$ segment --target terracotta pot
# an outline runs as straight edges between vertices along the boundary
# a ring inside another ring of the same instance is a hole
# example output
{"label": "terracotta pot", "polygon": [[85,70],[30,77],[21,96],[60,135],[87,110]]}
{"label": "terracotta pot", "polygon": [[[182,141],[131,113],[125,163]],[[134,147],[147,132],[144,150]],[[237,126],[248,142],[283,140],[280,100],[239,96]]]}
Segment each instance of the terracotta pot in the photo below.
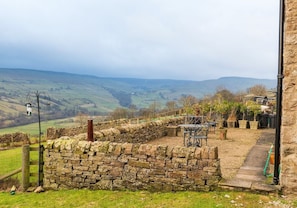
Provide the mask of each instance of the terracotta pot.
{"label": "terracotta pot", "polygon": [[227,129],[221,129],[219,130],[220,132],[220,139],[222,140],[226,140],[227,138]]}

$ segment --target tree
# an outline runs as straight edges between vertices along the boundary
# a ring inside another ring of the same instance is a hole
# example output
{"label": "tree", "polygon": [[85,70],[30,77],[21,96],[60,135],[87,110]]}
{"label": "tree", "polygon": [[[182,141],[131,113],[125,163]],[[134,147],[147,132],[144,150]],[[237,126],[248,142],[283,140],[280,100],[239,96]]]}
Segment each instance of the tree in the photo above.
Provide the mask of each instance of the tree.
{"label": "tree", "polygon": [[168,101],[166,104],[167,109],[170,111],[175,110],[177,107],[177,103],[174,101]]}
{"label": "tree", "polygon": [[76,119],[79,123],[80,126],[82,126],[86,124],[88,119],[88,115],[87,114],[79,113],[78,113],[76,117]]}
{"label": "tree", "polygon": [[256,85],[255,85],[248,89],[248,93],[251,94],[253,94],[257,96],[263,96],[267,94],[267,90],[265,86],[260,84]]}
{"label": "tree", "polygon": [[133,104],[132,103],[129,107],[129,118],[134,118],[137,111],[137,106]]}
{"label": "tree", "polygon": [[159,112],[161,107],[160,103],[155,101],[151,104],[150,105],[149,107],[152,117],[155,117],[157,112]]}
{"label": "tree", "polygon": [[139,110],[139,115],[142,117],[149,118],[151,114],[151,110],[147,108],[143,108]]}
{"label": "tree", "polygon": [[232,104],[226,100],[222,100],[224,101],[219,101],[214,104],[214,107],[215,111],[221,115],[221,117],[225,117],[229,114],[232,107]]}
{"label": "tree", "polygon": [[248,94],[247,93],[246,91],[238,91],[240,92],[236,92],[234,95],[234,101],[237,102],[243,102],[244,101],[244,97]]}
{"label": "tree", "polygon": [[217,90],[217,91],[214,95],[214,97],[213,95],[214,100],[218,100],[223,101],[223,100],[230,101],[234,101],[235,99],[235,95],[233,93],[226,89],[220,89],[222,90]]}
{"label": "tree", "polygon": [[253,101],[248,101],[247,104],[247,108],[249,112],[253,114],[253,120],[256,121],[256,118],[259,113],[261,113],[261,105]]}
{"label": "tree", "polygon": [[239,103],[239,112],[242,113],[242,120],[245,120],[247,112],[247,107],[246,103]]}
{"label": "tree", "polygon": [[117,108],[112,112],[110,114],[111,119],[114,120],[120,119],[123,118],[127,118],[129,114],[128,110],[125,108],[121,108],[119,107]]}
{"label": "tree", "polygon": [[206,115],[208,118],[209,120],[211,117],[212,111],[214,108],[213,104],[211,103],[213,102],[208,101],[208,102],[203,100],[200,104],[200,108],[201,112],[202,115]]}
{"label": "tree", "polygon": [[198,103],[198,99],[191,95],[186,95],[188,96],[182,96],[179,101],[182,105],[187,114],[191,114],[193,113],[193,109],[192,106],[196,103]]}

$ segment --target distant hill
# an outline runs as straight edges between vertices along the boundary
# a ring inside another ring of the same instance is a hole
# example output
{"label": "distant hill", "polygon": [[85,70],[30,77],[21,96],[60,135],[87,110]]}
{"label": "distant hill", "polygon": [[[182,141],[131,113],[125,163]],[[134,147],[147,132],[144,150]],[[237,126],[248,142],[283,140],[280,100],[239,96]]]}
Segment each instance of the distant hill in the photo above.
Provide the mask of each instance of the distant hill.
{"label": "distant hill", "polygon": [[276,88],[276,80],[260,79],[236,77],[224,77],[219,79],[200,81],[170,80],[168,79],[145,79],[123,78],[104,78],[94,76],[55,72],[24,69],[0,69],[0,128],[4,126],[10,126],[14,124],[27,123],[37,119],[34,111],[32,117],[26,117],[25,104],[29,102],[36,106],[36,98],[35,94],[38,90],[40,94],[41,111],[43,115],[41,118],[50,119],[66,117],[75,115],[79,112],[83,112],[92,115],[111,112],[118,107],[127,107],[132,104],[139,108],[146,108],[155,101],[163,105],[168,101],[178,100],[183,95],[191,95],[200,98],[206,95],[212,94],[219,88],[224,88],[233,92],[244,91],[248,88],[258,84],[263,84],[268,89]]}

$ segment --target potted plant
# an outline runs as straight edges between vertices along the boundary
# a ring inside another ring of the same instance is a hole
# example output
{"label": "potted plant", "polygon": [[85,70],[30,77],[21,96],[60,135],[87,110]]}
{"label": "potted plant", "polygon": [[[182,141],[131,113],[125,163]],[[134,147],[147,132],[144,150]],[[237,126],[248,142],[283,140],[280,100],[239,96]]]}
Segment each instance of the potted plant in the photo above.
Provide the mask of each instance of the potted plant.
{"label": "potted plant", "polygon": [[248,101],[247,105],[247,109],[253,114],[253,120],[249,122],[250,124],[250,128],[253,129],[258,129],[259,127],[259,121],[256,120],[257,115],[261,113],[261,105],[257,103],[252,101]]}
{"label": "potted plant", "polygon": [[237,118],[237,114],[236,116],[238,109],[238,103],[234,102],[230,102],[232,103],[229,103],[229,112],[230,112],[227,120],[227,124],[229,128],[233,128],[236,127]]}
{"label": "potted plant", "polygon": [[200,104],[201,114],[206,117],[206,120],[210,120],[211,118],[211,112],[212,114],[211,110],[212,112],[212,106],[210,102],[201,102]]}
{"label": "potted plant", "polygon": [[224,127],[225,119],[227,118],[225,118],[228,114],[230,110],[230,103],[228,101],[224,100],[223,102],[217,102],[214,107],[216,112],[219,114],[219,118],[218,125],[219,129],[221,127]]}
{"label": "potted plant", "polygon": [[239,111],[242,115],[242,119],[240,119],[238,120],[239,126],[239,128],[247,128],[247,121],[246,119],[247,107],[246,103],[240,103],[238,107],[239,107]]}

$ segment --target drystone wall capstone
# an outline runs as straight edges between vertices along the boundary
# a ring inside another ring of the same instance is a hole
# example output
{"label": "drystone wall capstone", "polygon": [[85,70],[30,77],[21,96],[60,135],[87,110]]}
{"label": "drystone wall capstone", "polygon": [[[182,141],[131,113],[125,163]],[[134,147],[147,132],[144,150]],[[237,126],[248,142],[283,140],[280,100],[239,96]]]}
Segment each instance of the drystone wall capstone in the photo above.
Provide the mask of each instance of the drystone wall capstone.
{"label": "drystone wall capstone", "polygon": [[[87,125],[83,126],[82,126],[71,128],[53,128],[55,127],[49,128],[47,130],[47,139],[51,139],[50,140],[58,138],[65,136],[74,136],[83,133],[87,132]],[[93,125],[93,130],[95,131],[108,128],[112,128],[126,124],[130,123],[129,122],[129,121],[125,119],[120,119],[122,120],[117,120],[104,122],[100,122]]]}
{"label": "drystone wall capstone", "polygon": [[197,191],[209,191],[216,187],[221,178],[220,164],[217,147],[190,148],[182,147],[173,147],[158,145],[123,143],[116,143],[108,141],[103,142],[99,141],[94,142],[82,141],[75,139],[58,139],[47,142],[45,153],[44,178],[44,187],[50,189],[77,189],[87,188],[93,190],[137,190],[160,191],[182,191],[186,190]]}
{"label": "drystone wall capstone", "polygon": [[[105,126],[105,128],[98,128],[94,129],[94,137],[93,135],[95,141],[109,141],[121,143],[127,142],[130,143],[144,143],[167,135],[169,129],[166,127],[173,125],[177,125],[183,123],[184,119],[183,117],[176,117],[178,118],[173,118],[155,121],[145,123],[137,124],[125,124],[113,126],[113,125],[109,126]],[[48,135],[47,139],[52,138],[50,139],[62,138],[74,138],[78,140],[83,140],[81,141],[87,140],[87,132],[77,134],[73,136],[73,132],[77,132],[74,130],[72,133],[72,129],[67,129],[67,133],[61,133],[66,129],[59,129],[55,130],[51,129],[47,131]],[[55,131],[53,134],[49,133]]]}
{"label": "drystone wall capstone", "polygon": [[284,55],[283,53],[284,61],[284,76],[283,80],[282,105],[281,148],[281,154],[280,185],[282,186],[284,194],[297,194],[297,0],[285,0],[285,14],[284,37]]}

